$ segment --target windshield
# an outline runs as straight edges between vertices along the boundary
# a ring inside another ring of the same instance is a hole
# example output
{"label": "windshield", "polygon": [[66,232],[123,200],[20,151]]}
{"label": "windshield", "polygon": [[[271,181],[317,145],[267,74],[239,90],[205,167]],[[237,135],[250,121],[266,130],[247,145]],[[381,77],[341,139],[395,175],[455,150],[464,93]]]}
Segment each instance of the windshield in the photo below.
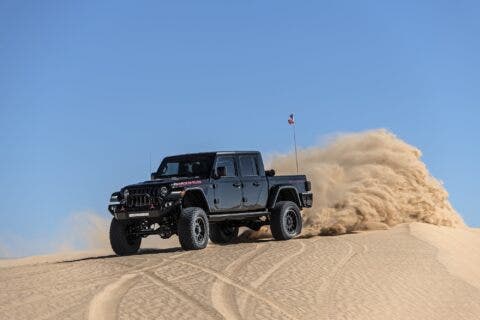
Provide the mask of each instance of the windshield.
{"label": "windshield", "polygon": [[160,166],[155,175],[156,179],[171,177],[189,177],[208,178],[210,175],[214,156],[184,156],[182,157],[173,157],[165,158],[162,162]]}

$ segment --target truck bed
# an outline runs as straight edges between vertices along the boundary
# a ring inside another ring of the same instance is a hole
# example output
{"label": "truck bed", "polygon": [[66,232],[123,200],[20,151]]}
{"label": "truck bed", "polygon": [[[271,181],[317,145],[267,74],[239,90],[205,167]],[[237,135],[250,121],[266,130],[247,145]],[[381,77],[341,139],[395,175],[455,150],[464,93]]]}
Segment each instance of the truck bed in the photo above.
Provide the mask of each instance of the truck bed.
{"label": "truck bed", "polygon": [[299,193],[300,192],[306,192],[306,182],[307,180],[305,175],[282,175],[280,176],[266,177],[270,187],[271,186],[288,185],[292,185],[296,187]]}

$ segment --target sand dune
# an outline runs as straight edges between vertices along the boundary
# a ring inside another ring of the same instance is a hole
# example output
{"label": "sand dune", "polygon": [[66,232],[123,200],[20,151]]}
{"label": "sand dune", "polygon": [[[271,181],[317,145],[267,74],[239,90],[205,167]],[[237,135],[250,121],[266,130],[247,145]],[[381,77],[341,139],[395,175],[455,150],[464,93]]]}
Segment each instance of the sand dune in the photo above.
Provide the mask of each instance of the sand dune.
{"label": "sand dune", "polygon": [[480,312],[480,233],[476,230],[441,227],[420,223],[400,224],[390,230],[372,231],[333,237],[316,237],[280,242],[266,240],[223,246],[210,245],[206,250],[185,252],[175,246],[165,249],[145,249],[138,255],[127,257],[117,257],[100,252],[38,257],[0,262],[0,319],[268,319],[477,319]]}

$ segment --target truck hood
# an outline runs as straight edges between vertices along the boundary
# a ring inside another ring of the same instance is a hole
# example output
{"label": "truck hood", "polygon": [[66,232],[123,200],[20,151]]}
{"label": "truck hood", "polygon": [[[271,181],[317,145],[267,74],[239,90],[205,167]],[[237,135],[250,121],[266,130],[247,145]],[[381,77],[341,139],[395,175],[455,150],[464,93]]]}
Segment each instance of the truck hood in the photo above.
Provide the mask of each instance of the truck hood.
{"label": "truck hood", "polygon": [[167,178],[163,179],[150,180],[141,182],[134,184],[128,185],[122,188],[121,191],[131,188],[137,188],[146,187],[150,188],[153,187],[166,186],[172,188],[179,188],[196,185],[200,185],[206,179],[194,178]]}

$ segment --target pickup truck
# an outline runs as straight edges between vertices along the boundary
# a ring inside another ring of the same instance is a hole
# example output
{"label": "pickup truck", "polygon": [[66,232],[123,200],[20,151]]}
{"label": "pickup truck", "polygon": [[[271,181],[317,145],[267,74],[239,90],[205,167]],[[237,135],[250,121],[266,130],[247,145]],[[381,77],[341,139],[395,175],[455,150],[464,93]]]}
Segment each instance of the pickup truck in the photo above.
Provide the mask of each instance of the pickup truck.
{"label": "pickup truck", "polygon": [[151,235],[158,235],[166,239],[177,233],[182,249],[193,250],[206,248],[209,238],[213,243],[224,244],[232,242],[238,235],[239,227],[247,227],[258,231],[262,225],[270,225],[272,236],[277,240],[288,240],[301,233],[302,225],[301,209],[312,206],[311,182],[307,180],[305,175],[295,175],[275,176],[275,170],[265,171],[261,153],[254,151],[235,151],[231,152],[210,152],[170,156],[163,159],[157,171],[151,174],[151,180],[126,186],[111,195],[108,211],[113,215],[110,227],[110,241],[113,251],[118,255],[128,255],[136,253],[140,246],[142,238]]}

